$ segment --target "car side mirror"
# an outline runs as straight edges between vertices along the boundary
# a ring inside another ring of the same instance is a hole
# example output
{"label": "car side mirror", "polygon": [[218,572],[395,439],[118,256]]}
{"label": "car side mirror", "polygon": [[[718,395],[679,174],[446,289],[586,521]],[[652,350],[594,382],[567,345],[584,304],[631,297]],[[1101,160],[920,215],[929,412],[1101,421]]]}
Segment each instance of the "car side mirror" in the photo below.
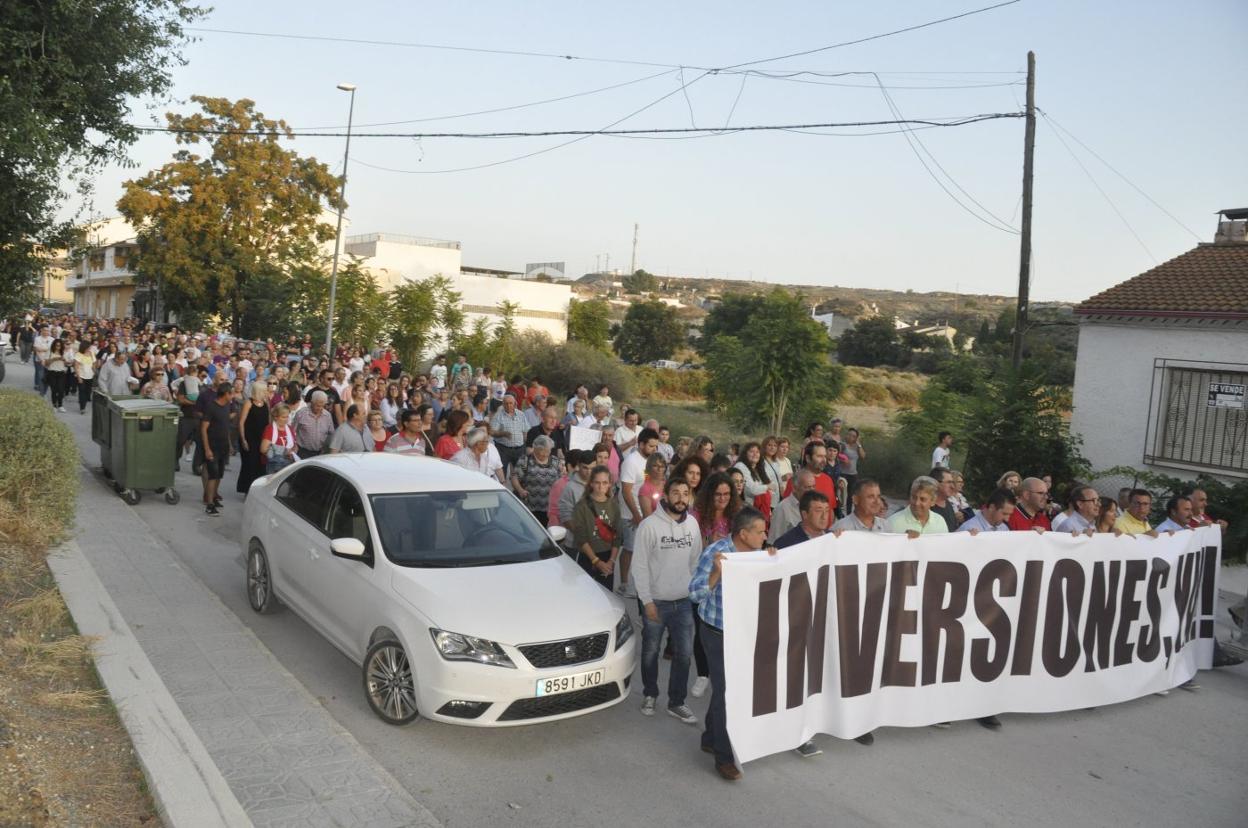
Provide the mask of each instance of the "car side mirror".
{"label": "car side mirror", "polygon": [[352,537],[344,537],[331,540],[331,551],[334,556],[352,560],[362,560],[365,556],[366,551],[364,543],[357,539]]}
{"label": "car side mirror", "polygon": [[558,544],[564,541],[568,534],[567,528],[562,526],[554,526],[548,528],[548,532],[553,541]]}

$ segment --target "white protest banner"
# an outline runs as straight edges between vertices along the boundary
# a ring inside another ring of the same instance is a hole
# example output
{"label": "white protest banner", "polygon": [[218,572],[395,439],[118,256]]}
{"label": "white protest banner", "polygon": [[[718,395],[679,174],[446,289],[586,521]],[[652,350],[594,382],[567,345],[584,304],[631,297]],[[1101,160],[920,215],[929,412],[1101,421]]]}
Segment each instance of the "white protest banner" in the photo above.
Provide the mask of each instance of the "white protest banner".
{"label": "white protest banner", "polygon": [[908,537],[848,532],[838,538],[830,535],[779,551],[774,558],[762,552],[728,554],[723,566],[727,724],[735,752],[742,762],[795,747],[819,732],[850,739],[881,726],[920,726],[1010,712],[1052,712],[1117,703],[1175,687],[1212,664],[1215,601],[1222,540],[1217,526],[1157,537],[1018,532]]}
{"label": "white protest banner", "polygon": [[601,431],[594,429],[574,425],[570,427],[569,441],[568,450],[591,450],[602,441],[603,436]]}

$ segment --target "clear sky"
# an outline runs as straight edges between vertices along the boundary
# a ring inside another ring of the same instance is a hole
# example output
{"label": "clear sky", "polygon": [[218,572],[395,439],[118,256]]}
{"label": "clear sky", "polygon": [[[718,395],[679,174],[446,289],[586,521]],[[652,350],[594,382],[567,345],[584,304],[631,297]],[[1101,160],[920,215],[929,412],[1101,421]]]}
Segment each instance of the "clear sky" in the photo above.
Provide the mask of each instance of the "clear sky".
{"label": "clear sky", "polygon": [[[1013,294],[1017,288],[1018,236],[982,224],[946,195],[924,169],[903,133],[855,137],[769,132],[666,140],[598,136],[530,158],[474,171],[428,174],[515,157],[562,143],[568,138],[459,139],[365,138],[353,139],[347,193],[352,234],[379,231],[460,240],[465,265],[520,270],[528,262],[565,260],[574,276],[593,269],[602,254],[618,269],[629,264],[634,222],[640,223],[639,266],[661,274],[760,279],[770,282]],[[1068,137],[1067,142],[1114,204],[1107,202],[1042,117],[1037,126],[1033,299],[1079,300],[1213,238],[1216,209],[1248,206],[1247,112],[1242,86],[1248,67],[1248,4],[1240,0],[1024,0],[1014,5],[905,34],[751,67],[769,72],[877,72],[906,118],[1021,111],[1026,51],[1037,52],[1037,105],[1195,232],[1195,238]],[[191,94],[254,99],[260,110],[297,128],[345,125],[348,100],[336,83],[356,83],[355,131],[465,131],[599,129],[679,88],[681,72],[657,67],[413,48],[202,33],[175,76],[175,100],[135,114],[143,124],[170,107],[189,112]],[[695,1],[616,4],[482,0],[470,3],[212,0],[216,9],[198,27],[543,52],[702,67],[723,67],[864,37],[987,6],[992,0],[899,0],[883,3]],[[872,75],[801,75],[789,80],[726,73],[704,77],[619,125],[623,128],[708,126],[776,124],[885,120],[894,118]],[[1011,119],[913,133],[955,182],[944,185],[972,210],[981,212],[958,187],[1006,224],[1018,226],[1024,122]],[[634,81],[655,77],[593,95],[500,113],[373,128],[365,125],[497,109]],[[94,213],[112,216],[122,182],[137,172],[116,167],[98,176]],[[175,143],[166,135],[145,137],[131,151],[140,171],[167,162]],[[308,137],[292,145],[340,170],[343,139]],[[427,173],[386,173],[365,164]]]}

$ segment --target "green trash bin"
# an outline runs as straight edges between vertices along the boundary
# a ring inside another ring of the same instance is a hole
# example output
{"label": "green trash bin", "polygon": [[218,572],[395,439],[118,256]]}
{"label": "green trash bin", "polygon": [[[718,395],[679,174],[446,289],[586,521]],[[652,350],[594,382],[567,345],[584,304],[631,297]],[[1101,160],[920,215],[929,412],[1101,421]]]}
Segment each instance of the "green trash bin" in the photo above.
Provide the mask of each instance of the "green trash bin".
{"label": "green trash bin", "polygon": [[109,459],[107,469],[119,494],[132,505],[140,501],[140,491],[153,490],[163,495],[169,504],[176,504],[180,498],[174,486],[174,454],[181,411],[177,405],[145,398],[115,397],[108,401],[109,446],[107,450]]}
{"label": "green trash bin", "polygon": [[121,400],[144,399],[137,395],[120,395],[112,397],[98,389],[94,389],[92,397],[91,412],[91,431],[93,441],[100,446],[101,466],[106,476],[112,478],[112,463],[111,456],[112,430],[110,416],[110,400]]}

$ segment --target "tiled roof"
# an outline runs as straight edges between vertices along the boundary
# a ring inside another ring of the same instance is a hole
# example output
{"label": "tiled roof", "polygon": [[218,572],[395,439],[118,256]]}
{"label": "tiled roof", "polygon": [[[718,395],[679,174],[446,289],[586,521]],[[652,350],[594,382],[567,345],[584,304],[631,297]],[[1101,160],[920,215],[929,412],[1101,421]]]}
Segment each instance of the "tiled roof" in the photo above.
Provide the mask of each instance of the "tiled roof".
{"label": "tiled roof", "polygon": [[1087,299],[1076,307],[1075,312],[1083,316],[1158,316],[1235,319],[1248,318],[1248,243],[1203,244],[1173,259]]}

